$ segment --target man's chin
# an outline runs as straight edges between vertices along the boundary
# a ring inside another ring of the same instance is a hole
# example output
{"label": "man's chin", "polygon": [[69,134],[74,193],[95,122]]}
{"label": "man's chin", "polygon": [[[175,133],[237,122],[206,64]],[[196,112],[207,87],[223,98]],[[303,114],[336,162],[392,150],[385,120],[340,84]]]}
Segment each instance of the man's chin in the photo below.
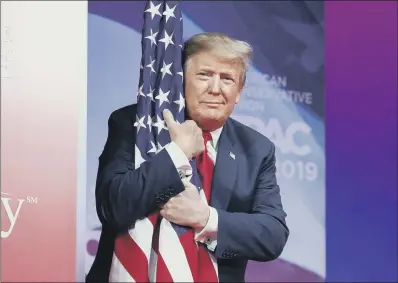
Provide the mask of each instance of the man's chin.
{"label": "man's chin", "polygon": [[211,121],[215,122],[219,121],[221,119],[221,115],[220,117],[219,113],[210,113],[213,111],[208,111],[201,116],[201,120],[204,122],[213,122]]}
{"label": "man's chin", "polygon": [[206,115],[201,115],[201,117],[196,121],[201,128],[205,130],[207,130],[211,129],[211,131],[216,129],[220,127],[224,124],[226,119],[224,119],[224,117],[218,114],[206,113]]}

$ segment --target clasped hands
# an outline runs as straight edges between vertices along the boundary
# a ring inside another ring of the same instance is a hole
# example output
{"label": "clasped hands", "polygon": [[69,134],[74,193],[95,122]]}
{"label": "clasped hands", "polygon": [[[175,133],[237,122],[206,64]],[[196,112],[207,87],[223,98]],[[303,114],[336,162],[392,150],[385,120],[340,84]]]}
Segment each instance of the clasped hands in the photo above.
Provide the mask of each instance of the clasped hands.
{"label": "clasped hands", "polygon": [[199,193],[197,188],[191,183],[188,180],[184,179],[182,181],[184,185],[185,190],[179,194],[169,199],[168,202],[161,206],[160,214],[164,218],[173,223],[194,228],[196,230],[202,230],[206,225],[209,218],[210,212],[209,206],[202,200]]}
{"label": "clasped hands", "polygon": [[[160,207],[161,208],[160,213],[162,217],[173,223],[194,228],[194,229],[199,230],[203,229],[206,225],[210,214],[209,206],[201,198],[197,188],[187,180],[183,179],[185,190],[175,197],[170,198],[168,202]],[[193,120],[187,120],[180,124],[175,121],[171,112],[166,109],[163,113],[164,120],[170,134],[171,140],[176,143],[188,159],[190,159],[204,151],[204,142],[201,129],[198,126]]]}

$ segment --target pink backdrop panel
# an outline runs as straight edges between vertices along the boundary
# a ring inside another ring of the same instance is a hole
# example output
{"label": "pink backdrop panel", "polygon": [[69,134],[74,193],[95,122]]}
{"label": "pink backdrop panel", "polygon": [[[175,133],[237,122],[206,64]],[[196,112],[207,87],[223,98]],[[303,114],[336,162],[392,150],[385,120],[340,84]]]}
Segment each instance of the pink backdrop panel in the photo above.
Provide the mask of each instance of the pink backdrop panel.
{"label": "pink backdrop panel", "polygon": [[78,160],[78,126],[81,121],[79,117],[81,101],[86,100],[86,4],[67,2],[61,3],[41,2],[6,2],[2,7],[2,72],[1,84],[2,88],[1,105],[1,281],[31,281],[76,282],[76,227]]}

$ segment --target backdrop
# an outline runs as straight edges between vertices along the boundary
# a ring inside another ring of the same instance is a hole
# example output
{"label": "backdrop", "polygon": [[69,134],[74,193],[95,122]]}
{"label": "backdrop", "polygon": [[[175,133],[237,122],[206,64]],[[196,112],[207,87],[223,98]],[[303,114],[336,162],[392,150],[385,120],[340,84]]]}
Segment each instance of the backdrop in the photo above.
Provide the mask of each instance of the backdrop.
{"label": "backdrop", "polygon": [[[1,1],[1,278],[1,282],[41,281],[54,282],[83,282],[85,269],[84,260],[87,256],[87,269],[93,259],[85,249],[95,252],[96,230],[87,240],[85,219],[86,195],[92,199],[87,203],[93,211],[92,194],[86,189],[86,96],[87,16],[91,27],[90,64],[90,100],[98,98],[90,108],[90,132],[90,145],[88,190],[92,189],[97,159],[106,135],[106,116],[114,109],[134,101],[138,66],[134,67],[138,37],[135,32],[140,30],[142,3],[94,3],[87,15],[87,1],[50,2],[46,1]],[[327,136],[327,282],[397,282],[397,112],[397,3],[392,1],[325,1],[326,15]],[[274,73],[257,67],[264,53],[269,64],[262,67],[279,68],[278,76],[285,76],[279,60],[273,57],[292,44],[303,48],[284,62],[291,68],[297,61],[307,65],[306,54],[317,55],[315,41],[305,32],[293,34],[305,42],[300,44],[274,23],[275,33],[267,36],[268,48],[256,49],[255,69],[269,75]],[[298,248],[290,244],[281,260],[261,266],[267,281],[280,280],[292,282],[294,274],[305,281],[321,279],[306,268],[303,273],[286,254]],[[232,34],[239,33],[243,39],[264,26],[264,20],[244,31],[240,30],[254,18],[241,18],[246,12],[241,5],[235,19],[239,24],[228,22],[228,26],[234,27]],[[223,5],[221,10],[214,10],[218,3],[208,9],[193,6],[200,4],[190,2],[184,5],[185,20],[204,10],[207,14],[212,10],[231,15],[231,10]],[[308,31],[309,25],[299,25],[308,15],[317,16],[312,3],[294,26]],[[313,106],[322,96],[309,88],[304,91],[312,93],[312,104],[304,105],[317,112]],[[257,264],[250,264],[248,277],[260,280],[253,271]],[[95,213],[89,227],[89,233],[98,227]],[[267,54],[274,40],[281,41],[271,55]],[[207,24],[202,18],[194,21],[203,29]],[[292,11],[292,4],[285,2],[284,12]],[[298,74],[301,80],[308,71],[302,69]],[[275,7],[267,7],[267,12],[278,13]],[[264,106],[268,113],[271,103],[267,99]],[[295,142],[302,145],[302,141],[296,133]],[[292,83],[293,75],[288,75],[288,86]],[[256,37],[250,42],[258,44],[260,40]],[[290,211],[300,211],[290,204]],[[227,30],[221,22],[217,28]],[[261,11],[258,5],[251,13]],[[301,188],[299,197],[306,196]],[[94,67],[102,68],[93,74]],[[285,156],[278,151],[278,159]],[[110,48],[113,42],[118,49]]]}
{"label": "backdrop", "polygon": [[1,282],[76,282],[76,274],[84,274],[84,231],[80,229],[85,226],[85,165],[86,127],[87,11],[87,1],[1,1],[1,200],[0,204],[1,224]]}
{"label": "backdrop", "polygon": [[[250,263],[246,275],[247,281],[322,281],[325,277],[325,174],[324,141],[324,17],[322,2],[247,2],[184,2],[182,7],[184,35],[185,39],[199,32],[208,31],[224,32],[250,43],[254,46],[254,60],[248,74],[247,83],[241,101],[233,112],[233,117],[270,138],[277,145],[277,167],[283,202],[288,215],[287,221],[292,234],[280,259],[270,263]],[[99,156],[103,148],[107,134],[107,120],[111,112],[119,108],[136,102],[136,91],[138,84],[141,55],[141,33],[145,1],[107,2],[88,3],[88,42],[87,183],[87,247],[86,272],[90,268],[95,254],[100,233],[100,224],[95,211],[94,189]]]}

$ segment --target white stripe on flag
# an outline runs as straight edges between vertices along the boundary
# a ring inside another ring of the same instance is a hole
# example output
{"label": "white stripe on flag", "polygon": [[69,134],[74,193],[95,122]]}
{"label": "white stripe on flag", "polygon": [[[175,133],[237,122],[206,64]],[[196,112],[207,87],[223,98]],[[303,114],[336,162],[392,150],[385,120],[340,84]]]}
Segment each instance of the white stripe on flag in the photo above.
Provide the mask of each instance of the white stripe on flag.
{"label": "white stripe on flag", "polygon": [[185,252],[182,246],[178,236],[174,229],[171,225],[170,222],[165,219],[162,219],[160,227],[159,247],[159,251],[163,259],[174,282],[193,282],[192,272],[191,272],[186,256]]}
{"label": "white stripe on flag", "polygon": [[136,221],[135,226],[134,228],[129,230],[130,237],[133,239],[144,253],[149,263],[150,258],[150,255],[152,247],[152,243],[153,225],[149,219],[148,218],[144,218],[144,219]]}
{"label": "white stripe on flag", "polygon": [[113,256],[111,270],[109,278],[109,282],[136,282],[131,276],[127,270],[125,269],[123,265],[116,256],[114,253]]}
{"label": "white stripe on flag", "polygon": [[157,270],[157,264],[158,256],[156,252],[152,249],[151,250],[151,254],[149,262],[148,273],[149,273],[148,276],[150,282],[156,282]]}

